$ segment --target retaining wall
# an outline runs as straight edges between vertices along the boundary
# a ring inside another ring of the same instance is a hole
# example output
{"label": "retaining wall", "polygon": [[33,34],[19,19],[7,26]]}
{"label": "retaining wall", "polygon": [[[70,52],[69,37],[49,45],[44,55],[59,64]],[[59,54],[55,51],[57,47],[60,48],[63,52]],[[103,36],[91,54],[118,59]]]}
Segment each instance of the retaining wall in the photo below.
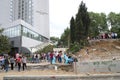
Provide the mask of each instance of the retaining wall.
{"label": "retaining wall", "polygon": [[94,61],[82,62],[78,62],[74,63],[74,69],[76,72],[77,73],[88,73],[90,72],[103,73],[109,72],[114,73],[120,73],[120,60],[103,60],[101,61]]}

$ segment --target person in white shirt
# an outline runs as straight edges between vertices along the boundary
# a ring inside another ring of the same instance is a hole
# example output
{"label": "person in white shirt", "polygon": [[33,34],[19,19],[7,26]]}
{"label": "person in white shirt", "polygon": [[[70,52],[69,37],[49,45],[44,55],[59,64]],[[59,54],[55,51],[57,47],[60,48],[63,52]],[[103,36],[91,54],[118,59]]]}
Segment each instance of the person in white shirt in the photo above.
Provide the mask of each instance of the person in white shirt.
{"label": "person in white shirt", "polygon": [[23,71],[24,71],[26,67],[27,69],[27,64],[26,66],[27,61],[27,57],[23,56],[22,59]]}

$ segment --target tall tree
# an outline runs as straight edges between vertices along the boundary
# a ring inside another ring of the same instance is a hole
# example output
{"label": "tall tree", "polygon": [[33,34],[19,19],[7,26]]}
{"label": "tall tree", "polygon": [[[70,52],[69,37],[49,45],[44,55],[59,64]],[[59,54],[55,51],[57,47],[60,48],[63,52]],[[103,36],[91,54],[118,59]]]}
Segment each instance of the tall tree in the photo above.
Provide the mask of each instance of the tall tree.
{"label": "tall tree", "polygon": [[10,44],[7,36],[5,36],[1,33],[3,33],[3,29],[0,29],[0,54],[3,53],[8,53],[10,50]]}
{"label": "tall tree", "polygon": [[74,43],[76,38],[75,37],[75,21],[73,16],[70,21],[70,42],[73,43]]}
{"label": "tall tree", "polygon": [[86,40],[88,36],[88,34],[90,22],[89,13],[88,15],[87,9],[85,3],[82,2],[84,1],[82,1],[79,7],[78,12],[76,16],[76,36],[77,40],[76,38],[77,42],[80,42],[82,40]]}

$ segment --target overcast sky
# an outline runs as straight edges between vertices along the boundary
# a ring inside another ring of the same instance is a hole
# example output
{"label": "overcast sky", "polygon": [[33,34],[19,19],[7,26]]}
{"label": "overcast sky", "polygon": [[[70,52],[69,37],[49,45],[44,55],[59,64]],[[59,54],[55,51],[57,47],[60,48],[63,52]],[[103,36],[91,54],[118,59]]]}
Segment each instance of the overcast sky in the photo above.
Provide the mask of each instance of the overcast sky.
{"label": "overcast sky", "polygon": [[60,37],[61,35],[64,31],[64,29],[65,29],[71,25],[69,23],[72,16],[76,17],[75,16],[78,10],[79,6],[81,2],[82,1],[86,4],[86,6],[88,9],[88,11],[98,12],[99,13],[103,12],[107,14],[110,12],[114,12],[119,13],[120,11],[120,0],[53,0],[49,0],[49,4],[50,20],[50,36]]}

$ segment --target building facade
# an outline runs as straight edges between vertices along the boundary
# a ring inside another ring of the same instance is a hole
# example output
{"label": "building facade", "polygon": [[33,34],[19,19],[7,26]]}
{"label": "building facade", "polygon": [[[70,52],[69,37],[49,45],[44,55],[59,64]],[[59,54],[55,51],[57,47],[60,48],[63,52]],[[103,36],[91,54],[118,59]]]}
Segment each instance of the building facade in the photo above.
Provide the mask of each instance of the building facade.
{"label": "building facade", "polygon": [[38,45],[45,43],[49,41],[49,9],[49,0],[2,0],[0,3],[1,7],[0,8],[0,27],[4,28],[4,34],[10,38],[10,42],[13,47],[12,49],[14,50],[11,50],[15,52],[30,53],[31,51],[31,49]]}

